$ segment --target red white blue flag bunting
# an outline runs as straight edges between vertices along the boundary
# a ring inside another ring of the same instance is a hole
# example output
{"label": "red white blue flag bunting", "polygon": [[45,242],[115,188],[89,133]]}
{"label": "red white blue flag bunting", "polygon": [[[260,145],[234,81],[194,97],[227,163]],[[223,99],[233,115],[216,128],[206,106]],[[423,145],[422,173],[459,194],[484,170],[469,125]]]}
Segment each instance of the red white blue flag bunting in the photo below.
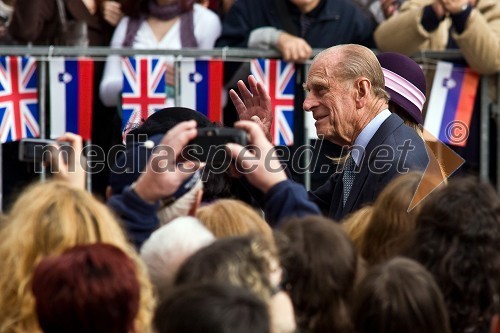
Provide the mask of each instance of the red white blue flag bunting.
{"label": "red white blue flag bunting", "polygon": [[262,82],[269,93],[271,98],[271,102],[273,113],[273,122],[271,132],[273,144],[278,145],[293,145],[294,139],[294,124],[293,120],[294,116],[295,71],[295,64],[285,62],[275,59],[254,59],[251,63],[251,73],[255,76],[258,81]]}
{"label": "red white blue flag bunting", "polygon": [[123,76],[122,105],[122,129],[125,133],[134,128],[139,126],[152,114],[158,110],[167,107],[166,83],[165,79],[166,67],[165,59],[161,58],[136,56],[123,58],[122,65]]}
{"label": "red white blue flag bunting", "polygon": [[209,118],[212,122],[222,123],[223,69],[223,62],[220,60],[201,60],[190,59],[181,61],[180,100],[180,106],[190,108],[199,111]]}
{"label": "red white blue flag bunting", "polygon": [[426,114],[424,126],[433,136],[446,143],[458,146],[465,146],[467,141],[470,124],[479,82],[479,75],[467,67],[447,62],[439,61],[436,70]]}
{"label": "red white blue flag bunting", "polygon": [[94,83],[93,72],[94,64],[92,59],[88,58],[82,58],[74,60],[62,58],[52,58],[49,64],[50,96],[50,134],[52,138],[56,138],[67,132],[78,134],[85,140],[91,140],[93,100],[93,91]]}
{"label": "red white blue flag bunting", "polygon": [[1,121],[0,128],[0,141],[5,142],[16,141],[25,138],[35,137],[39,136],[40,128],[38,123],[39,119],[38,103],[37,74],[37,65],[34,58],[26,57],[5,56],[0,58],[0,117]]}

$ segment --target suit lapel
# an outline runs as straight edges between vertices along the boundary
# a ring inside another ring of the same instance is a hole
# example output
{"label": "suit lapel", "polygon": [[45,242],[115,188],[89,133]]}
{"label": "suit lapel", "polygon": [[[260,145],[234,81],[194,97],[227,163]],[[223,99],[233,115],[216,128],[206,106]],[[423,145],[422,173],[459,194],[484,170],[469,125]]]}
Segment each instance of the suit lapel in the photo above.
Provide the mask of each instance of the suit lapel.
{"label": "suit lapel", "polygon": [[[356,204],[368,177],[371,164],[375,154],[372,154],[379,146],[385,142],[389,135],[391,135],[397,128],[403,124],[403,122],[396,114],[391,114],[382,124],[369,142],[365,150],[361,165],[357,167],[356,171],[359,170],[356,174],[350,194],[345,206],[343,207],[341,215],[344,216],[348,213],[352,212],[354,207],[358,208]],[[342,208],[341,204],[339,208]]]}

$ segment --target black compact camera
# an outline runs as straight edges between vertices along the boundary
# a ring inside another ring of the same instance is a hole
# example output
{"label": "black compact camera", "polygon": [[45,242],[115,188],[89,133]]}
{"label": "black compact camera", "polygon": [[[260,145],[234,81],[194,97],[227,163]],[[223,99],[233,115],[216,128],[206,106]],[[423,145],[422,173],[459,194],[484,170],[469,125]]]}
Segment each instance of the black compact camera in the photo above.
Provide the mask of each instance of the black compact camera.
{"label": "black compact camera", "polygon": [[230,158],[225,148],[226,143],[236,143],[246,147],[247,143],[247,134],[244,130],[235,128],[226,128],[222,127],[218,128],[210,127],[208,128],[197,128],[198,133],[197,137],[190,141],[183,151],[182,155],[186,160],[190,160],[204,162],[208,164],[218,164],[230,161]]}
{"label": "black compact camera", "polygon": [[50,162],[52,154],[63,154],[63,159],[67,162],[68,158],[72,152],[72,146],[67,142],[59,142],[54,140],[46,139],[42,139],[31,138],[27,139],[21,139],[19,147],[19,154],[18,156],[20,161],[31,162]]}

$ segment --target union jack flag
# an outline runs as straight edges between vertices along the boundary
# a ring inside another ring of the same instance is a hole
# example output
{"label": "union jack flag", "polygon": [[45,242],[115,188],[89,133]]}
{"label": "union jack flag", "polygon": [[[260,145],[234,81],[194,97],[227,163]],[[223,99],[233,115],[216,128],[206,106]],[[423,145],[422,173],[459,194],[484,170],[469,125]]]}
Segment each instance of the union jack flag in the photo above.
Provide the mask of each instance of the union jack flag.
{"label": "union jack flag", "polygon": [[165,79],[166,67],[166,63],[164,59],[149,57],[124,57],[122,63],[122,68],[124,80],[122,95],[122,129],[125,134],[132,129],[139,126],[152,114],[156,111],[167,106],[166,84]]}
{"label": "union jack flag", "polygon": [[35,137],[39,136],[40,128],[38,123],[39,115],[38,111],[37,70],[36,62],[33,58],[23,57],[6,56],[0,58],[0,141],[5,142],[16,141],[25,138]]}
{"label": "union jack flag", "polygon": [[293,63],[289,63],[274,59],[254,59],[251,63],[251,73],[255,76],[257,80],[263,83],[270,95],[273,114],[273,123],[271,129],[273,144],[278,145],[293,145],[294,137],[293,126],[294,101],[295,79],[295,67]]}

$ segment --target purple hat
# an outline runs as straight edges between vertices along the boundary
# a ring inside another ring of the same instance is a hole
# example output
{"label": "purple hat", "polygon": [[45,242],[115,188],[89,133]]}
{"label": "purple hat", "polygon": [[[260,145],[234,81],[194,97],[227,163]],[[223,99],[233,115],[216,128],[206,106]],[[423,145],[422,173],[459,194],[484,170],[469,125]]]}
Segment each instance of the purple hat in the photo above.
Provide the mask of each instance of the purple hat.
{"label": "purple hat", "polygon": [[377,56],[382,68],[385,80],[385,88],[390,96],[390,100],[398,105],[405,110],[410,117],[420,124],[422,124],[422,110],[426,99],[425,95],[426,91],[426,81],[425,76],[420,66],[413,59],[401,54],[388,52],[379,54]]}

